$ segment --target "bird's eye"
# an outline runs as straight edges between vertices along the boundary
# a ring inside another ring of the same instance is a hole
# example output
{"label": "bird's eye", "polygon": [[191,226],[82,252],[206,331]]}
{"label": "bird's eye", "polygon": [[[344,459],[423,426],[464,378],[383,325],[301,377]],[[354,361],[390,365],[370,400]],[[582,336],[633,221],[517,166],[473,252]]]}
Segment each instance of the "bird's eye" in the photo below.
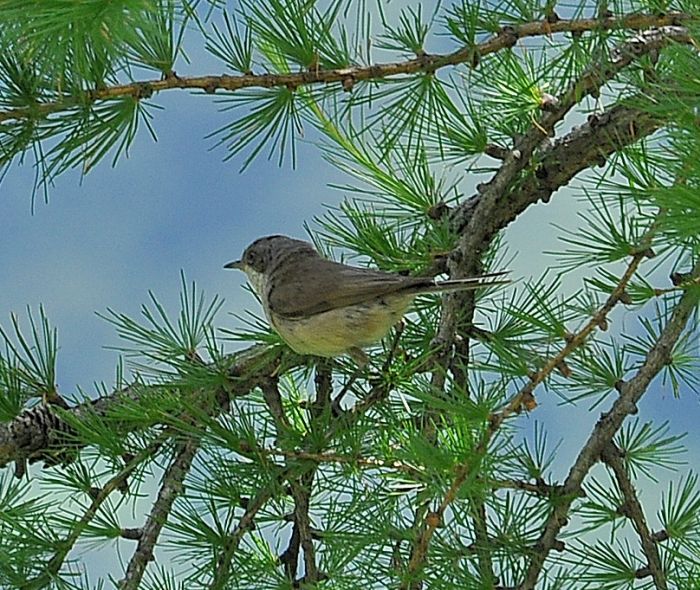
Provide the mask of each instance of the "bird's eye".
{"label": "bird's eye", "polygon": [[263,269],[259,268],[262,266],[262,257],[258,253],[253,251],[248,251],[245,256],[245,263],[252,268],[260,272]]}

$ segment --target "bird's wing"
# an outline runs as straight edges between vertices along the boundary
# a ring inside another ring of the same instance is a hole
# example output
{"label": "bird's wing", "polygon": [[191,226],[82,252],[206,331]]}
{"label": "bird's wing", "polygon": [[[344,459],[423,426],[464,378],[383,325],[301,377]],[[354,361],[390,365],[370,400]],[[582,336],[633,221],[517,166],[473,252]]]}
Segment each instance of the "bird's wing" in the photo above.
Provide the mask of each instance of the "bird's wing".
{"label": "bird's wing", "polygon": [[302,261],[296,261],[292,268],[278,268],[268,284],[268,300],[271,311],[280,316],[291,319],[309,316],[337,308],[353,305],[418,285],[428,283],[430,279],[406,277],[390,273],[348,266],[331,261],[317,258],[312,258]]}

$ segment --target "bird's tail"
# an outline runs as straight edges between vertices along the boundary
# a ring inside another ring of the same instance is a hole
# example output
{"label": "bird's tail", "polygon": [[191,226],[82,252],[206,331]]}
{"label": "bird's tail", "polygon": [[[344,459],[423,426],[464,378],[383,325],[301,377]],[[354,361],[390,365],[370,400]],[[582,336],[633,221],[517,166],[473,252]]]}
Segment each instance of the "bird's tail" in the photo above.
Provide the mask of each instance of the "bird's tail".
{"label": "bird's tail", "polygon": [[467,278],[451,279],[441,281],[437,280],[433,281],[432,285],[428,285],[424,292],[440,292],[464,290],[472,290],[510,283],[510,279],[500,278],[511,271],[498,271],[500,272],[489,273]]}

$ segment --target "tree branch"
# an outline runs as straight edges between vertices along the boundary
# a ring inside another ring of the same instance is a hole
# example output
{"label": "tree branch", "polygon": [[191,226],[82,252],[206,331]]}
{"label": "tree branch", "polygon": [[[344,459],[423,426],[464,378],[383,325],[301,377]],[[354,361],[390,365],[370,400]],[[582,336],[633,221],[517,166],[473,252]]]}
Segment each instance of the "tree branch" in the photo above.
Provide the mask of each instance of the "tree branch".
{"label": "tree branch", "polygon": [[29,581],[22,586],[22,590],[32,590],[46,586],[57,576],[66,558],[85,529],[96,515],[102,505],[115,490],[121,489],[129,476],[139,465],[152,456],[168,437],[164,433],[125,464],[123,468],[103,485],[95,494],[90,505],[81,518],[73,525],[67,538],[60,543],[60,547],[46,565],[41,575]]}
{"label": "tree branch", "polygon": [[656,545],[653,540],[635,489],[625,467],[620,449],[611,441],[603,450],[601,458],[613,472],[616,480],[625,500],[622,513],[632,521],[641,543],[643,551],[647,559],[647,566],[657,590],[667,590],[668,586]]}
{"label": "tree branch", "polygon": [[[646,256],[644,248],[639,253],[635,254],[622,277],[605,302],[580,331],[570,337],[560,352],[548,360],[542,368],[531,376],[528,382],[519,392],[512,396],[503,409],[490,416],[488,425],[475,449],[474,456],[484,456],[493,437],[506,419],[513,414],[521,411],[533,409],[536,405],[533,394],[535,387],[546,379],[560,364],[566,357],[583,344],[590,334],[598,327],[603,324],[608,314],[620,300],[639,265]],[[446,510],[458,497],[459,491],[469,475],[472,461],[459,464],[456,469],[456,476],[437,509],[428,515],[423,528],[415,545],[409,565],[409,571],[415,573],[423,566],[432,537],[443,518]],[[655,230],[655,223],[642,238],[641,243],[646,245]],[[573,493],[563,486],[562,493]],[[579,496],[580,489],[572,492]],[[481,510],[477,505],[476,509]]]}
{"label": "tree branch", "polygon": [[[692,288],[684,292],[674,310],[669,321],[648,353],[644,362],[631,380],[620,385],[620,395],[609,412],[602,414],[571,468],[563,486],[563,495],[560,502],[555,505],[535,546],[523,582],[518,586],[518,590],[534,590],[536,584],[549,552],[556,545],[558,533],[567,522],[567,516],[574,498],[580,491],[584,479],[620,427],[627,416],[637,411],[637,403],[645,393],[652,380],[669,361],[672,349],[680,337],[690,316],[695,310],[700,299],[700,289]],[[697,262],[690,275],[692,279],[700,276],[700,262]]]}
{"label": "tree branch", "polygon": [[514,45],[519,39],[567,32],[577,34],[592,31],[620,29],[637,30],[688,23],[693,21],[692,15],[680,12],[674,12],[663,15],[636,14],[620,17],[562,20],[552,23],[546,20],[505,27],[485,41],[474,46],[464,47],[452,53],[431,55],[425,54],[405,61],[325,70],[312,66],[306,71],[284,74],[256,74],[179,77],[173,73],[160,79],[140,81],[87,91],[79,96],[65,94],[54,102],[37,103],[29,107],[22,107],[0,111],[0,122],[41,117],[73,108],[83,108],[87,104],[102,100],[130,97],[137,99],[150,97],[155,93],[172,89],[199,89],[211,94],[220,89],[231,92],[245,88],[267,88],[284,86],[292,88],[306,85],[340,83],[351,89],[353,83],[421,72],[433,72],[444,67],[463,63],[476,64],[479,58]]}
{"label": "tree branch", "polygon": [[490,418],[489,431],[493,434],[498,429],[505,419],[514,413],[534,408],[536,404],[533,393],[535,388],[554,372],[568,356],[582,345],[595,330],[606,324],[608,315],[625,294],[628,285],[642,261],[646,256],[646,252],[641,252],[634,255],[624,274],[603,305],[579,331],[568,338],[564,347],[547,361],[542,368],[530,376],[528,382],[515,394],[501,411],[493,414]]}
{"label": "tree branch", "polygon": [[281,396],[279,389],[277,376],[273,376],[262,381],[260,385],[264,399],[275,424],[278,442],[284,436],[285,432],[289,430],[290,425],[285,413]]}
{"label": "tree branch", "polygon": [[[586,123],[542,149],[537,170],[514,189],[509,189],[500,200],[497,208],[481,231],[481,242],[476,245],[484,252],[497,233],[520,215],[529,207],[539,202],[549,202],[555,192],[568,184],[580,172],[602,163],[612,154],[624,147],[632,144],[653,133],[662,126],[663,120],[632,106],[644,100],[641,94],[624,103],[616,105],[600,114],[589,116]],[[483,201],[482,193],[477,193],[451,211],[451,222],[456,231],[464,232]]]}
{"label": "tree branch", "polygon": [[530,164],[533,153],[539,148],[544,138],[553,134],[554,128],[574,106],[586,97],[599,92],[601,88],[634,61],[673,42],[688,44],[692,41],[685,27],[668,27],[643,31],[613,51],[608,61],[593,63],[584,71],[580,78],[571,83],[569,87],[558,99],[555,107],[543,114],[538,122],[515,143],[514,147],[490,181],[480,186],[478,206],[464,223],[464,209],[469,208],[468,201],[454,210],[452,217],[453,227],[462,234],[459,246],[462,253],[470,260],[481,254],[495,232],[503,226],[502,209],[505,195],[521,172]]}
{"label": "tree branch", "polygon": [[177,453],[164,475],[163,482],[146,523],[136,549],[129,563],[124,577],[119,583],[119,590],[138,590],[148,562],[154,559],[153,552],[161,531],[167,520],[175,500],[181,492],[183,487],[183,482],[192,464],[200,443],[198,439],[193,437],[189,437],[177,445]]}
{"label": "tree branch", "polygon": [[[72,457],[69,451],[75,451],[83,446],[69,422],[61,418],[51,405],[38,405],[25,411],[11,422],[0,424],[0,468],[14,461],[43,461],[50,465],[70,461]],[[280,371],[283,351],[273,352],[265,345],[257,345],[233,355],[229,358],[230,367],[227,373],[228,382],[216,393],[216,398],[222,409],[226,407],[229,397],[241,397],[247,395],[264,380]],[[148,392],[149,385],[134,385],[62,411],[68,413],[73,421],[80,421],[93,415],[108,416],[121,404],[136,402]],[[284,357],[285,368],[290,369],[303,364],[302,358],[285,350]],[[167,386],[163,384],[154,386],[157,390]],[[129,433],[129,427],[125,427],[123,433]],[[177,390],[178,384],[173,383],[172,388]]]}
{"label": "tree branch", "polygon": [[[534,203],[548,200],[557,189],[566,184],[580,171],[620,148],[654,132],[662,122],[633,107],[619,105],[599,116],[589,118],[588,122],[554,144],[543,156],[540,169],[546,171],[546,178],[542,180],[533,175],[516,191],[508,191],[500,201],[492,216],[476,233],[478,245],[475,251],[465,251],[461,244],[452,259],[459,260],[460,271],[469,274],[476,267],[480,256],[497,232]],[[66,460],[65,449],[81,446],[75,441],[74,430],[48,406],[35,406],[11,422],[0,425],[0,467],[12,461],[43,460],[50,464]],[[281,354],[271,356],[267,347],[259,345],[232,356],[229,387],[231,396],[246,396],[263,379],[279,372]],[[77,420],[91,411],[104,416],[122,399],[134,401],[143,395],[144,385],[127,389],[69,409]],[[466,296],[451,295],[444,309],[439,333],[451,334],[458,317],[470,321],[474,311],[474,296],[468,292]],[[488,193],[480,192],[454,209],[451,214],[451,223],[464,235]],[[389,392],[379,386],[357,409],[361,413],[370,405],[384,398]],[[291,355],[287,352],[285,356],[286,369],[302,365],[303,359]]]}
{"label": "tree branch", "polygon": [[[609,62],[592,64],[563,94],[541,118],[516,144],[515,148],[505,157],[502,165],[489,182],[480,186],[477,204],[474,197],[450,212],[452,226],[460,235],[458,246],[451,254],[448,264],[451,277],[479,274],[482,255],[498,231],[519,213],[503,197],[530,162],[544,135],[551,135],[556,124],[561,121],[571,108],[587,95],[597,93],[601,87],[639,56],[661,48],[672,39],[684,43],[690,42],[688,31],[680,26],[642,32],[615,50]],[[602,321],[618,300],[642,259],[640,254],[638,260],[634,259],[620,283],[620,290],[613,293],[600,311],[582,331],[527,384],[507,405],[502,412],[493,416],[478,449],[484,453],[489,442],[505,418],[514,412],[534,407],[534,389],[571,351],[575,350]],[[431,384],[441,389],[444,383],[443,366],[467,367],[469,351],[468,338],[464,338],[459,353],[464,358],[449,361],[448,351],[454,344],[459,322],[471,324],[475,307],[475,296],[473,292],[444,295],[437,340],[441,351]],[[437,509],[429,513],[414,545],[408,568],[409,573],[415,573],[423,566],[431,539],[447,508],[453,502],[469,473],[469,464],[465,463],[458,468],[456,477]],[[559,162],[550,161],[552,172],[545,175],[546,183],[536,176],[537,185],[530,187],[529,195],[532,201],[522,203],[522,210],[559,187],[558,183],[588,166],[588,162],[581,163],[579,153],[570,169]],[[466,385],[466,377],[460,368],[455,378]],[[595,146],[595,157],[600,158],[599,147]],[[590,144],[585,153],[592,157]],[[578,142],[572,141],[564,145],[568,147]]]}
{"label": "tree branch", "polygon": [[284,552],[279,556],[279,560],[283,567],[285,574],[289,580],[296,580],[296,576],[298,567],[298,560],[300,548],[300,539],[299,528],[296,521],[293,526],[292,533],[290,537],[288,545]]}
{"label": "tree branch", "polygon": [[472,517],[472,522],[474,529],[474,538],[473,549],[477,556],[480,580],[484,587],[488,588],[494,585],[496,579],[493,567],[492,553],[493,547],[488,535],[487,518],[485,501],[480,497],[470,499],[470,510]]}
{"label": "tree branch", "polygon": [[298,532],[300,544],[303,550],[305,570],[304,577],[304,582],[314,583],[318,582],[321,576],[316,563],[316,558],[315,549],[313,543],[311,522],[309,516],[309,506],[315,472],[315,468],[307,472],[300,477],[298,481],[290,482],[292,495],[295,503],[294,519],[295,527]]}
{"label": "tree branch", "polygon": [[230,575],[231,562],[236,551],[243,537],[246,533],[254,528],[254,518],[272,496],[272,486],[267,485],[260,488],[256,496],[249,501],[244,512],[237,525],[228,538],[222,554],[219,558],[214,578],[208,590],[221,590],[225,588]]}
{"label": "tree branch", "polygon": [[[319,582],[320,576],[317,565],[309,515],[309,505],[316,470],[315,466],[305,469],[303,473],[290,479],[291,494],[294,501],[294,525],[289,547],[280,557],[287,573],[291,575],[292,582],[296,573],[296,561],[291,561],[298,558],[299,545],[303,551],[305,570],[303,581],[312,583]],[[331,404],[332,382],[331,361],[322,360],[317,363],[315,380],[316,390],[316,399],[309,409],[311,416],[311,430],[319,418]],[[285,429],[289,428],[289,423],[284,413],[281,397],[276,381],[268,380],[263,386],[263,394],[270,411],[274,418],[278,441],[282,442],[282,436]],[[294,472],[288,457],[285,457],[288,471]]]}
{"label": "tree branch", "polygon": [[[490,181],[480,186],[477,194],[452,210],[450,219],[453,230],[461,236],[457,246],[448,259],[449,274],[454,277],[479,275],[482,256],[498,232],[506,226],[529,206],[541,200],[547,201],[555,190],[566,184],[579,172],[625,145],[632,143],[656,130],[661,123],[649,115],[629,107],[619,106],[612,109],[603,117],[592,117],[582,128],[571,133],[549,150],[544,150],[542,163],[537,172],[526,179],[525,185],[514,188],[515,182],[530,164],[533,155],[545,137],[553,134],[554,128],[575,105],[586,96],[598,92],[600,88],[634,60],[671,42],[690,43],[688,31],[681,27],[666,27],[643,32],[621,46],[615,51],[609,62],[592,64],[559,98],[554,107],[543,114],[538,123],[518,140]],[[475,309],[475,292],[465,291],[446,295],[438,335],[442,342],[451,343],[459,322],[468,327],[472,322]],[[467,355],[457,365],[468,366],[468,338],[464,337],[463,355]],[[466,337],[469,329],[463,331]]]}

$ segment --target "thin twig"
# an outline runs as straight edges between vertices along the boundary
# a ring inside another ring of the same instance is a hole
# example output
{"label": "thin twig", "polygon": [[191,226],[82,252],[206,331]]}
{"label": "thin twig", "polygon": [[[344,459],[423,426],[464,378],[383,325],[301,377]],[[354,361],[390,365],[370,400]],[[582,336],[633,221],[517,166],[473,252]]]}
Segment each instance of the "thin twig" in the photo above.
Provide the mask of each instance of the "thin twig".
{"label": "thin twig", "polygon": [[672,292],[679,292],[700,284],[700,277],[689,281],[681,281],[679,284],[672,287],[661,289],[654,289],[654,295],[658,297]]}
{"label": "thin twig", "polygon": [[312,408],[312,415],[317,416],[324,411],[331,404],[331,395],[333,390],[332,383],[332,367],[333,361],[330,359],[322,359],[316,364],[315,375],[315,381],[316,396]]}
{"label": "thin twig", "polygon": [[559,368],[561,364],[567,357],[581,346],[595,330],[606,324],[608,315],[624,296],[628,285],[646,255],[645,253],[638,253],[633,256],[623,275],[604,303],[584,326],[581,330],[567,338],[566,345],[546,362],[543,367],[530,376],[528,382],[515,394],[501,411],[493,414],[489,421],[489,431],[495,432],[500,426],[504,420],[514,413],[519,412],[523,409],[531,409],[535,404],[533,393],[535,388]]}
{"label": "thin twig", "polygon": [[136,549],[129,563],[124,577],[119,583],[119,590],[137,590],[140,586],[146,568],[149,561],[153,560],[153,552],[161,531],[167,520],[175,500],[182,491],[183,482],[192,464],[200,443],[198,439],[193,437],[189,437],[177,445],[177,453],[165,473],[159,493],[144,527]]}
{"label": "thin twig", "polygon": [[391,391],[391,384],[387,382],[383,381],[374,384],[366,396],[359,401],[350,409],[340,415],[347,420],[354,420],[358,419],[368,411],[373,406],[387,399]]}
{"label": "thin twig", "polygon": [[[316,560],[316,554],[313,542],[312,528],[309,513],[315,475],[317,470],[315,466],[306,471],[297,478],[290,481],[291,494],[295,503],[294,516],[294,531],[298,536],[298,541],[302,549],[305,569],[303,581],[314,585],[321,577]],[[324,360],[316,364],[315,384],[316,388],[316,397],[310,409],[310,426],[311,432],[320,424],[325,422],[323,418],[331,408],[333,387],[332,380],[332,366],[333,360]]]}
{"label": "thin twig", "polygon": [[281,396],[279,389],[277,377],[272,377],[262,381],[260,386],[263,393],[263,396],[275,424],[277,432],[277,436],[278,442],[284,434],[289,430],[290,425],[285,413]]}
{"label": "thin twig", "polygon": [[415,507],[413,511],[413,520],[410,531],[412,537],[416,539],[411,546],[411,551],[408,565],[401,567],[405,577],[400,587],[401,590],[422,590],[423,586],[423,582],[418,575],[418,570],[410,567],[410,563],[418,552],[427,551],[427,547],[422,547],[423,537],[422,533],[429,519],[431,514],[429,506],[430,499],[427,493],[419,492],[416,496],[414,503]]}
{"label": "thin twig", "polygon": [[491,541],[488,536],[486,507],[483,498],[471,498],[470,506],[471,518],[474,531],[474,542],[473,547],[477,557],[478,567],[481,582],[483,586],[487,588],[493,586],[495,579],[495,575],[493,567],[493,561],[491,557],[492,551]]}
{"label": "thin twig", "polygon": [[120,531],[120,537],[124,539],[131,540],[140,540],[143,536],[144,532],[142,528],[122,528]]}
{"label": "thin twig", "polygon": [[622,509],[623,514],[631,520],[640,539],[642,549],[647,559],[647,567],[657,590],[667,590],[668,586],[656,545],[653,540],[644,515],[642,507],[637,497],[636,491],[623,462],[620,449],[611,441],[603,450],[601,454],[602,461],[607,464],[613,472],[619,488],[623,495],[625,503]]}
{"label": "thin twig", "polygon": [[31,590],[45,586],[51,582],[58,574],[66,558],[85,529],[96,515],[100,507],[114,491],[121,489],[128,478],[141,463],[153,456],[166,439],[166,433],[162,433],[159,437],[127,462],[118,473],[106,482],[95,494],[90,505],[81,518],[73,526],[69,535],[59,544],[59,548],[48,562],[40,575],[21,586],[22,590]]}
{"label": "thin twig", "polygon": [[[341,415],[343,411],[341,405],[343,399],[364,371],[364,367],[357,367],[353,373],[337,395],[332,399],[332,410],[335,416]],[[395,326],[395,330],[389,350],[381,369],[380,375],[385,376],[387,375],[398,349],[399,343],[405,327],[403,320]],[[372,376],[368,381],[372,382]],[[380,377],[379,383],[382,382]]]}
{"label": "thin twig", "polygon": [[285,574],[289,580],[295,580],[296,578],[298,566],[298,561],[301,544],[300,543],[299,525],[295,522],[293,526],[292,533],[289,540],[287,548],[279,555],[279,560],[283,567]]}
{"label": "thin twig", "polygon": [[53,113],[76,108],[83,108],[86,103],[128,97],[136,99],[147,98],[158,92],[171,89],[198,89],[210,94],[222,89],[230,92],[246,88],[263,88],[282,87],[295,88],[306,85],[340,83],[349,89],[357,82],[422,72],[431,73],[443,67],[466,63],[474,64],[480,57],[511,47],[523,38],[569,32],[574,33],[618,29],[638,30],[693,22],[693,16],[680,12],[675,12],[662,15],[635,14],[621,17],[563,20],[553,23],[543,20],[505,27],[484,42],[446,54],[424,54],[418,57],[400,62],[331,69],[312,67],[305,71],[283,74],[210,75],[190,77],[182,77],[172,74],[159,79],[140,81],[87,91],[79,95],[65,95],[56,101],[35,104],[30,107],[20,107],[0,112],[0,122],[48,116]]}
{"label": "thin twig", "polygon": [[235,528],[228,537],[222,553],[218,561],[216,571],[212,582],[209,587],[209,590],[220,590],[225,588],[230,576],[231,563],[236,552],[244,535],[254,527],[254,519],[258,513],[265,505],[272,496],[272,485],[267,485],[261,487],[256,495],[247,503],[245,511]]}

